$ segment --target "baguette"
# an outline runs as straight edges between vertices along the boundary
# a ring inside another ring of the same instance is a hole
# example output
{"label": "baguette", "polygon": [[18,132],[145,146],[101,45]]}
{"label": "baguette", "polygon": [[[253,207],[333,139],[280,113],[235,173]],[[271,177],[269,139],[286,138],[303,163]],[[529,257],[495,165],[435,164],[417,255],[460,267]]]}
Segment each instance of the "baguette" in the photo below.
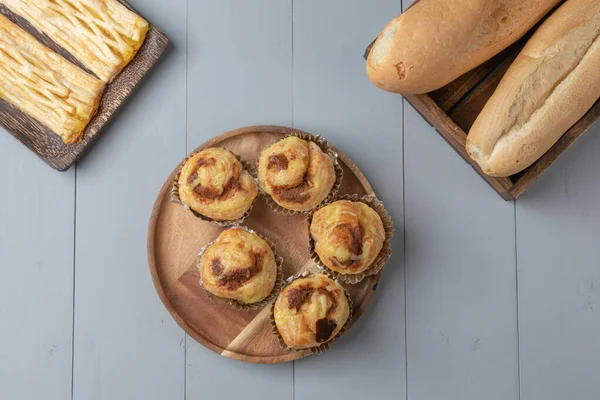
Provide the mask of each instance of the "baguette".
{"label": "baguette", "polygon": [[492,176],[508,176],[519,172],[530,166],[555,144],[561,136],[589,110],[600,96],[600,0],[569,0],[544,22],[529,41],[511,66],[476,120],[468,135],[466,147],[471,158],[477,162],[485,173]]}
{"label": "baguette", "polygon": [[387,91],[401,93],[423,93],[432,91],[444,86],[492,57],[519,39],[561,0],[422,0],[417,2],[404,13],[390,22],[379,35],[368,56],[366,65],[367,73],[373,84]]}

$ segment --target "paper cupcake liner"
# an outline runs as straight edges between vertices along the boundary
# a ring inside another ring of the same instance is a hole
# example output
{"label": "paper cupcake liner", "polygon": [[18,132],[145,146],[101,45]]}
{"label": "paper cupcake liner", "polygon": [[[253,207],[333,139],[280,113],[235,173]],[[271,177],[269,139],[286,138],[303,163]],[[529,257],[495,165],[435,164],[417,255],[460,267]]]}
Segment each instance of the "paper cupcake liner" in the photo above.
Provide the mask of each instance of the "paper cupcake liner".
{"label": "paper cupcake liner", "polygon": [[[318,145],[321,150],[332,158],[336,179],[328,195],[321,202],[311,209],[306,211],[296,211],[288,209],[280,205],[268,194],[264,190],[259,183],[259,192],[271,208],[278,213],[285,215],[308,214],[315,210],[324,204],[328,203],[337,193],[341,184],[343,176],[343,170],[340,164],[337,152],[329,142],[321,136],[300,132],[296,132],[286,135],[282,138],[268,146],[270,146],[290,136],[294,136],[306,141],[311,141]],[[256,165],[256,172],[258,167],[258,163],[262,149],[257,156]],[[255,176],[258,184],[258,171]]]}
{"label": "paper cupcake liner", "polygon": [[349,304],[349,316],[345,323],[339,332],[332,338],[318,346],[309,348],[295,349],[288,347],[279,332],[276,325],[274,315],[274,310],[276,299],[283,290],[286,287],[295,280],[315,274],[322,274],[322,272],[309,267],[308,269],[298,274],[292,276],[285,280],[285,284],[277,294],[275,301],[272,302],[270,320],[272,327],[272,332],[277,338],[279,344],[282,349],[292,352],[308,352],[311,354],[321,354],[329,350],[330,346],[344,334],[349,328],[352,320],[353,310],[353,302],[346,288],[342,286],[343,289]]}
{"label": "paper cupcake liner", "polygon": [[200,273],[199,285],[204,289],[211,300],[227,304],[238,310],[254,310],[264,308],[272,300],[273,300],[283,287],[285,283],[283,273],[283,257],[279,256],[275,250],[275,247],[272,241],[253,230],[244,226],[236,226],[236,228],[241,228],[250,233],[258,235],[261,239],[265,240],[273,252],[277,266],[277,273],[274,287],[267,297],[259,302],[250,304],[241,304],[235,300],[221,297],[213,294],[208,290],[204,286],[200,269],[200,258],[208,247],[215,243],[216,239],[202,247],[198,252],[196,259],[196,265]]}
{"label": "paper cupcake liner", "polygon": [[[252,209],[258,198],[257,195],[252,204],[248,209],[240,218],[233,220],[218,221],[197,212],[192,209],[181,200],[179,193],[179,180],[182,169],[187,161],[201,151],[206,150],[207,149],[201,149],[191,153],[184,159],[179,168],[172,181],[171,194],[171,202],[178,204],[182,206],[189,211],[196,217],[205,221],[210,222],[222,227],[232,227],[241,225],[246,218],[250,215]],[[241,164],[244,169],[252,176],[259,190],[260,195],[260,187],[258,184],[256,168],[252,165],[242,160],[239,155],[236,154],[227,149],[225,149],[234,155]]]}
{"label": "paper cupcake liner", "polygon": [[321,206],[320,208],[339,200],[347,200],[366,204],[377,212],[382,221],[385,232],[385,239],[381,250],[377,256],[368,268],[360,273],[350,274],[344,274],[330,269],[323,263],[315,250],[315,243],[310,232],[310,227],[314,212],[310,213],[308,218],[309,240],[309,253],[312,260],[324,274],[349,284],[355,284],[360,282],[366,277],[377,274],[383,269],[384,265],[390,257],[392,253],[391,246],[391,241],[394,231],[392,219],[385,208],[383,203],[374,196],[368,195],[360,197],[356,194],[348,195],[339,196],[328,203]]}

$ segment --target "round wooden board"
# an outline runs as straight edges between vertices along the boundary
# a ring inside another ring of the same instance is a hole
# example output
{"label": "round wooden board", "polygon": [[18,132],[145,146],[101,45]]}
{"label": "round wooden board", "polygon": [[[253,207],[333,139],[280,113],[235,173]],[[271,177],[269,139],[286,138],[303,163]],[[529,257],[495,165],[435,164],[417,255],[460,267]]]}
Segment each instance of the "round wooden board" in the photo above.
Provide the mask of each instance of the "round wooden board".
{"label": "round wooden board", "polygon": [[[307,356],[309,352],[292,352],[281,349],[272,331],[270,320],[270,305],[260,310],[239,311],[227,305],[209,299],[199,283],[199,275],[196,265],[196,256],[199,249],[216,238],[223,228],[196,218],[191,212],[170,201],[171,182],[176,172],[177,166],[164,184],[155,203],[149,224],[148,241],[148,255],[150,270],[156,289],[163,303],[180,326],[193,338],[208,348],[224,356],[246,362],[263,363],[278,363],[287,362]],[[276,252],[284,258],[284,278],[298,273],[313,265],[308,252],[308,229],[306,215],[285,216],[275,213],[260,196],[244,224],[274,242]],[[299,130],[277,126],[253,126],[238,129],[220,135],[201,145],[199,149],[210,147],[224,147],[240,155],[244,161],[254,164],[260,151],[285,135]],[[338,151],[344,174],[339,194],[374,194],[367,180],[355,164],[345,155]],[[356,285],[345,285],[353,300],[353,324],[357,321],[370,301],[379,279],[380,274],[366,278]]]}

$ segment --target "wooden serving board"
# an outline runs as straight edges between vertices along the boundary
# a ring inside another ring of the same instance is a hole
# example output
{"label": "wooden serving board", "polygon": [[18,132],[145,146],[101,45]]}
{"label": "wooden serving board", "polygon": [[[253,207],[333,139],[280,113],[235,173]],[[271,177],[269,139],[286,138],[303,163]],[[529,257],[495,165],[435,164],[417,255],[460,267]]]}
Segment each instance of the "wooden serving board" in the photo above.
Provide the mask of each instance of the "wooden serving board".
{"label": "wooden serving board", "polygon": [[[56,170],[65,171],[81,158],[85,152],[100,135],[99,134],[118,109],[127,99],[142,79],[157,62],[168,46],[168,38],[155,26],[151,24],[144,43],[134,58],[112,82],[107,85],[98,110],[87,127],[81,142],[73,145],[64,143],[59,136],[36,120],[15,108],[0,98],[0,124],[18,140],[35,153],[45,162]],[[69,53],[44,34],[38,31],[23,18],[13,13],[0,2],[0,12],[22,28],[31,34],[42,43],[89,73],[92,73]],[[118,1],[137,13],[130,5],[122,0]]]}
{"label": "wooden serving board", "polygon": [[[153,209],[149,225],[148,242],[148,255],[150,271],[157,291],[162,301],[177,323],[193,338],[208,348],[226,357],[252,363],[278,363],[287,362],[307,356],[308,352],[291,352],[280,348],[277,338],[273,335],[270,320],[270,304],[262,309],[253,311],[239,311],[225,304],[211,300],[199,283],[199,273],[196,266],[196,257],[199,249],[216,238],[223,229],[193,216],[191,212],[170,201],[171,182],[177,170],[178,165],[166,180],[159,194]],[[244,224],[274,242],[276,252],[284,258],[283,272],[285,279],[314,265],[309,259],[308,244],[308,227],[306,215],[284,216],[273,211],[260,196]],[[210,147],[224,147],[241,156],[242,160],[254,165],[260,151],[287,134],[302,131],[278,126],[252,126],[225,133],[201,145],[198,149]],[[344,174],[339,194],[375,194],[367,180],[355,164],[345,155],[338,151]],[[353,300],[353,323],[359,319],[370,301],[377,286],[380,274],[366,278],[357,285],[345,285]]]}
{"label": "wooden serving board", "polygon": [[[574,125],[565,133],[555,145],[530,167],[519,173],[509,177],[497,178],[486,175],[468,155],[465,148],[467,135],[472,125],[511,64],[527,41],[543,21],[543,19],[519,41],[483,64],[436,91],[419,95],[404,95],[405,98],[466,162],[505,200],[515,200],[527,190],[540,175],[600,117],[600,100]],[[366,59],[373,43],[367,47],[364,57]]]}

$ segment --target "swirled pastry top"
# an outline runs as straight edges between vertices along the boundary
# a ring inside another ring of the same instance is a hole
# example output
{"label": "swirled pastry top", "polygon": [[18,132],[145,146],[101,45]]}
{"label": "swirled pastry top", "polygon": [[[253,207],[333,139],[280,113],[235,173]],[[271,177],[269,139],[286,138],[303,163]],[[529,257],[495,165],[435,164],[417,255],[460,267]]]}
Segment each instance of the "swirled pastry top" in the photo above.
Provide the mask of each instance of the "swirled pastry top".
{"label": "swirled pastry top", "polygon": [[206,249],[200,258],[200,272],[203,286],[206,290],[215,295],[223,298],[236,300],[239,304],[250,304],[258,302],[266,298],[274,288],[277,274],[277,267],[274,254],[268,243],[256,234],[241,228],[231,228],[221,233],[215,242]]}
{"label": "swirled pastry top", "polygon": [[60,136],[65,143],[77,143],[81,138],[87,125],[98,108],[104,87],[103,82],[88,74],[40,43],[32,36],[0,14],[0,97],[49,128]]}
{"label": "swirled pastry top", "polygon": [[340,200],[323,207],[315,212],[310,227],[310,233],[315,243],[315,251],[323,263],[329,268],[343,274],[352,274],[359,273],[367,269],[375,259],[381,250],[385,239],[385,230],[381,219],[377,212],[364,203],[345,200]]}
{"label": "swirled pastry top", "polygon": [[320,274],[314,274],[293,281],[280,292],[274,306],[274,318],[277,329],[287,346],[294,349],[301,349],[319,346],[335,337],[340,331],[350,316],[350,306],[344,290],[340,284],[324,275]]}
{"label": "swirled pastry top", "polygon": [[239,160],[228,150],[217,148],[210,148],[201,151],[187,160],[182,169],[179,180],[179,191],[180,199],[192,209],[198,213],[218,221],[235,220],[242,217],[251,206],[258,193],[258,188],[252,177],[243,167]]}
{"label": "swirled pastry top", "polygon": [[263,189],[276,203],[285,208],[296,211],[309,211],[324,200],[331,191],[336,179],[333,163],[329,155],[325,154],[314,142],[306,141],[294,136],[290,136],[275,143],[261,152],[258,163],[258,175],[259,183]]}
{"label": "swirled pastry top", "polygon": [[68,51],[105,82],[110,82],[131,60],[144,42],[149,26],[146,21],[116,0],[1,0],[6,6],[29,21],[33,26],[47,35],[57,43]]}

